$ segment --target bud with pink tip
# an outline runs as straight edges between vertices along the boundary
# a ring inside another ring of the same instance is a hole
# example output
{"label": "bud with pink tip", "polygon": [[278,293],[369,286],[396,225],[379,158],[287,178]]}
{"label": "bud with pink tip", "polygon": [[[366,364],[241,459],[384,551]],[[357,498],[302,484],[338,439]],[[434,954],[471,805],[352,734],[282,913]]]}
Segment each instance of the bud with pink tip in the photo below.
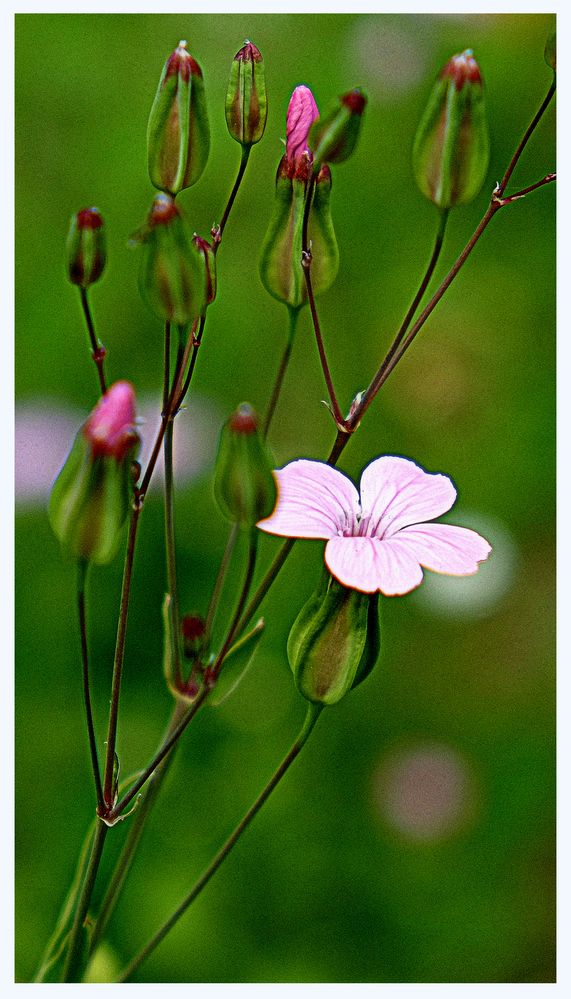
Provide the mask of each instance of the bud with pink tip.
{"label": "bud with pink tip", "polygon": [[288,163],[294,172],[312,159],[311,151],[308,146],[308,135],[313,123],[319,116],[319,111],[311,90],[306,85],[300,85],[294,89],[288,107],[286,121],[286,154]]}
{"label": "bud with pink tip", "polygon": [[108,562],[114,555],[122,528],[128,513],[133,491],[132,466],[140,444],[139,436],[135,428],[135,399],[133,387],[128,382],[120,381],[113,384],[102,397],[77,435],[75,442],[52,491],[49,509],[50,522],[56,536],[77,558],[102,564]]}
{"label": "bud with pink tip", "polygon": [[259,50],[251,41],[247,40],[235,56],[232,64],[225,105],[226,122],[231,136],[245,148],[249,148],[261,140],[266,126],[268,109],[263,58]]}

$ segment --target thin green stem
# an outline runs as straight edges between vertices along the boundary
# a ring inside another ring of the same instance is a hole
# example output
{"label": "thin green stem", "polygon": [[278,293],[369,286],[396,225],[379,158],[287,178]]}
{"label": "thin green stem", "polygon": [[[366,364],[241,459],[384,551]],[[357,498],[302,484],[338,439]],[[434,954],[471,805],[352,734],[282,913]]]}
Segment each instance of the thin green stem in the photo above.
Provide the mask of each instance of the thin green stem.
{"label": "thin green stem", "polygon": [[236,542],[239,535],[239,525],[233,524],[229,532],[225,549],[220,564],[209,604],[205,621],[205,644],[208,645],[210,640],[214,620],[228,569]]}
{"label": "thin green stem", "polygon": [[83,945],[82,935],[84,923],[87,915],[97,875],[108,828],[102,821],[96,819],[96,825],[90,857],[70,934],[62,981],[67,983],[80,981]]}
{"label": "thin green stem", "polygon": [[530,138],[541,120],[551,101],[556,91],[556,77],[554,73],[550,87],[541,105],[530,123],[517,147],[498,187],[496,192],[499,197],[502,196],[517,164]]}
{"label": "thin green stem", "polygon": [[267,436],[281,392],[286,372],[289,364],[299,317],[299,308],[293,308],[288,305],[288,334],[286,346],[283,354],[271,395],[263,426],[263,435]]}
{"label": "thin green stem", "polygon": [[226,225],[246,169],[251,151],[252,146],[242,146],[241,158],[238,173],[232,189],[219,226],[213,231],[214,241],[214,252],[217,253],[219,248]]}
{"label": "thin green stem", "polygon": [[101,393],[104,395],[107,389],[104,371],[104,361],[106,354],[106,350],[99,342],[96,335],[91,311],[88,298],[87,288],[79,287],[82,307],[92,350],[92,358],[96,366],[99,380]]}
{"label": "thin green stem", "polygon": [[208,671],[208,678],[215,680],[219,674],[224,662],[225,657],[234,640],[239,633],[241,617],[251,586],[255,570],[258,545],[258,535],[256,527],[252,527],[249,532],[248,543],[248,553],[246,570],[242,586],[235,610],[224,641],[213,665]]}
{"label": "thin green stem", "polygon": [[[128,834],[107,888],[92,934],[90,944],[90,955],[95,952],[113,914],[119,897],[129,872],[149,815],[175,756],[172,751],[156,769],[149,779],[147,791],[139,807],[131,820]],[[163,741],[169,737],[176,728],[185,713],[185,706],[183,702],[177,701]]]}
{"label": "thin green stem", "polygon": [[129,604],[134,556],[141,506],[137,501],[133,507],[130,522],[124,570],[114,662],[107,742],[107,748],[104,783],[104,807],[112,810],[114,793],[113,780],[119,704]]}
{"label": "thin green stem", "polygon": [[204,686],[176,726],[169,737],[165,740],[149,764],[141,773],[133,785],[117,803],[107,817],[108,823],[113,824],[142,788],[178,740],[201,706],[209,691]]}
{"label": "thin green stem", "polygon": [[307,741],[322,710],[322,705],[309,704],[304,724],[301,731],[282,762],[268,783],[201,876],[181,904],[141,951],[133,959],[119,977],[118,982],[126,982],[162,941],[168,933],[199,895],[222,864],[249,825],[287,772]]}
{"label": "thin green stem", "polygon": [[82,661],[83,685],[83,690],[90,754],[96,792],[97,810],[102,812],[103,806],[103,796],[97,748],[90,691],[89,662],[87,632],[85,591],[88,568],[88,562],[82,559],[78,564],[77,587],[77,599]]}

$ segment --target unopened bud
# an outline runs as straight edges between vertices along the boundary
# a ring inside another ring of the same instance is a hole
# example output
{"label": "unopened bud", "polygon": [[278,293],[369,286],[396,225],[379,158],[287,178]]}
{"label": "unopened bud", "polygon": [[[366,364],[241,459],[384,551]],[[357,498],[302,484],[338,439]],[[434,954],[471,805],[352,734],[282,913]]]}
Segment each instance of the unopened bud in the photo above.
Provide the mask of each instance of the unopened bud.
{"label": "unopened bud", "polygon": [[231,136],[244,147],[248,147],[260,141],[265,130],[268,109],[263,58],[257,47],[251,41],[246,41],[234,58],[231,69],[225,104],[226,122]]}
{"label": "unopened bud", "polygon": [[181,621],[181,628],[182,632],[184,653],[187,658],[194,659],[200,658],[205,651],[206,633],[205,621],[198,615],[185,615]]}
{"label": "unopened bud", "polygon": [[174,195],[196,183],[203,172],[208,158],[210,143],[210,135],[202,72],[198,64],[187,50],[187,41],[181,41],[164,66],[158,88],[150,114],[147,132],[148,166],[151,182],[156,188]]}
{"label": "unopened bud", "polygon": [[482,75],[470,49],[454,57],[441,70],[416,134],[413,150],[413,166],[415,177],[422,193],[439,207],[445,209],[469,202],[478,194],[484,181],[489,163],[489,140]]}
{"label": "unopened bud", "polygon": [[84,208],[72,217],[66,245],[68,274],[71,282],[85,288],[96,282],[102,274],[106,261],[106,251],[103,219],[97,208]]}
{"label": "unopened bud", "polygon": [[544,52],[544,57],[547,64],[549,66],[556,72],[556,32],[551,32],[546,41]]}
{"label": "unopened bud", "polygon": [[193,237],[193,245],[199,252],[203,259],[205,273],[206,287],[206,305],[212,304],[216,296],[217,286],[216,263],[216,258],[213,246],[199,235],[195,234]]}
{"label": "unopened bud", "polygon": [[128,382],[117,382],[104,394],[77,436],[71,451],[53,487],[49,509],[50,524],[59,540],[72,551],[75,556],[101,564],[109,561],[115,553],[121,529],[127,516],[133,491],[132,467],[140,442],[135,426],[135,400],[133,388]]}
{"label": "unopened bud", "polygon": [[325,163],[338,163],[347,159],[355,149],[360,130],[362,116],[368,100],[360,88],[355,89],[340,97],[338,103],[325,116],[317,118],[309,133],[309,145],[313,152],[315,166]]}
{"label": "unopened bud", "polygon": [[308,136],[313,123],[319,116],[319,111],[311,89],[303,84],[294,89],[289,102],[286,120],[286,153],[287,161],[293,174],[301,166],[307,168],[307,164],[312,162],[312,154],[308,144]]}
{"label": "unopened bud", "polygon": [[155,196],[147,225],[137,238],[142,244],[142,257],[139,278],[139,288],[142,296],[149,307],[159,318],[181,325],[188,324],[202,314],[207,303],[207,273],[205,265],[205,252],[195,243],[172,197],[163,193]]}
{"label": "unopened bud", "polygon": [[378,594],[368,594],[345,588],[325,572],[325,579],[300,612],[291,629],[287,647],[288,657],[296,685],[303,696],[310,701],[327,705],[336,703],[369,674],[377,661],[380,649],[380,634],[378,614]]}
{"label": "unopened bud", "polygon": [[222,429],[215,470],[214,491],[217,502],[224,516],[244,528],[251,528],[260,520],[270,515],[274,508],[277,497],[276,482],[272,471],[274,463],[263,436],[258,428],[257,416],[251,406],[243,403],[232,415]]}
{"label": "unopened bud", "polygon": [[[303,236],[303,220],[308,189],[306,183],[297,177],[291,178],[291,167],[286,154],[280,163],[277,176],[274,211],[262,245],[259,268],[262,282],[267,291],[275,298],[293,308],[299,308],[307,302],[307,289],[302,264]],[[312,202],[308,222],[308,239],[311,245],[312,286],[315,296],[325,292],[334,281],[338,270],[339,256],[330,208],[331,175],[328,167],[324,166],[319,172],[313,189]],[[311,171],[308,166],[307,177]]]}

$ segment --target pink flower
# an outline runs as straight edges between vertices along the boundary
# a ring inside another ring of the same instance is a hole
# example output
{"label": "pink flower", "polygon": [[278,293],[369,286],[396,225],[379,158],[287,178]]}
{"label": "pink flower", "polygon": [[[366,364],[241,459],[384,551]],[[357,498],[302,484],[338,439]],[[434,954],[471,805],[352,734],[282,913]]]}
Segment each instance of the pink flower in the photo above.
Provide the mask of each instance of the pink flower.
{"label": "pink flower", "polygon": [[286,154],[289,164],[294,168],[299,167],[305,154],[311,157],[311,153],[307,145],[308,134],[313,123],[319,116],[319,112],[311,90],[306,85],[300,85],[294,89],[288,107],[286,123]]}
{"label": "pink flower", "polygon": [[125,381],[118,381],[111,386],[99,401],[85,424],[83,432],[90,445],[94,457],[111,456],[121,461],[137,438],[134,426],[135,420],[135,395],[132,385]]}
{"label": "pink flower", "polygon": [[278,481],[278,502],[274,513],[256,525],[266,532],[287,537],[326,539],[325,561],[330,572],[344,586],[367,593],[379,591],[388,596],[404,594],[417,587],[423,580],[422,567],[450,575],[470,575],[477,571],[479,562],[485,560],[492,547],[474,531],[446,524],[425,523],[449,511],[456,498],[456,490],[450,479],[443,474],[429,474],[410,460],[394,456],[383,456],[370,463],[361,475],[360,496],[351,480],[335,468],[320,462],[309,460],[295,460],[275,473]]}

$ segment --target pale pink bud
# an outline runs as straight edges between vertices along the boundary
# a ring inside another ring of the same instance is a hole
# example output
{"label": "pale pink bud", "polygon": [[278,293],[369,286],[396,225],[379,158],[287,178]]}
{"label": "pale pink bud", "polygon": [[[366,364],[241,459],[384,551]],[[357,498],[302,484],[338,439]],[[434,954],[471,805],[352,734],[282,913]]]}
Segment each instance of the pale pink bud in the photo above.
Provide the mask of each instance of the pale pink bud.
{"label": "pale pink bud", "polygon": [[307,145],[308,133],[313,123],[319,116],[319,111],[311,90],[306,85],[300,85],[294,89],[288,107],[286,123],[286,155],[291,166],[296,167],[301,163],[303,157],[312,154]]}
{"label": "pale pink bud", "polygon": [[134,425],[135,419],[135,396],[133,387],[129,382],[120,381],[113,384],[101,398],[88,419],[84,427],[84,435],[91,447],[93,457],[111,456],[120,462],[138,439]]}

